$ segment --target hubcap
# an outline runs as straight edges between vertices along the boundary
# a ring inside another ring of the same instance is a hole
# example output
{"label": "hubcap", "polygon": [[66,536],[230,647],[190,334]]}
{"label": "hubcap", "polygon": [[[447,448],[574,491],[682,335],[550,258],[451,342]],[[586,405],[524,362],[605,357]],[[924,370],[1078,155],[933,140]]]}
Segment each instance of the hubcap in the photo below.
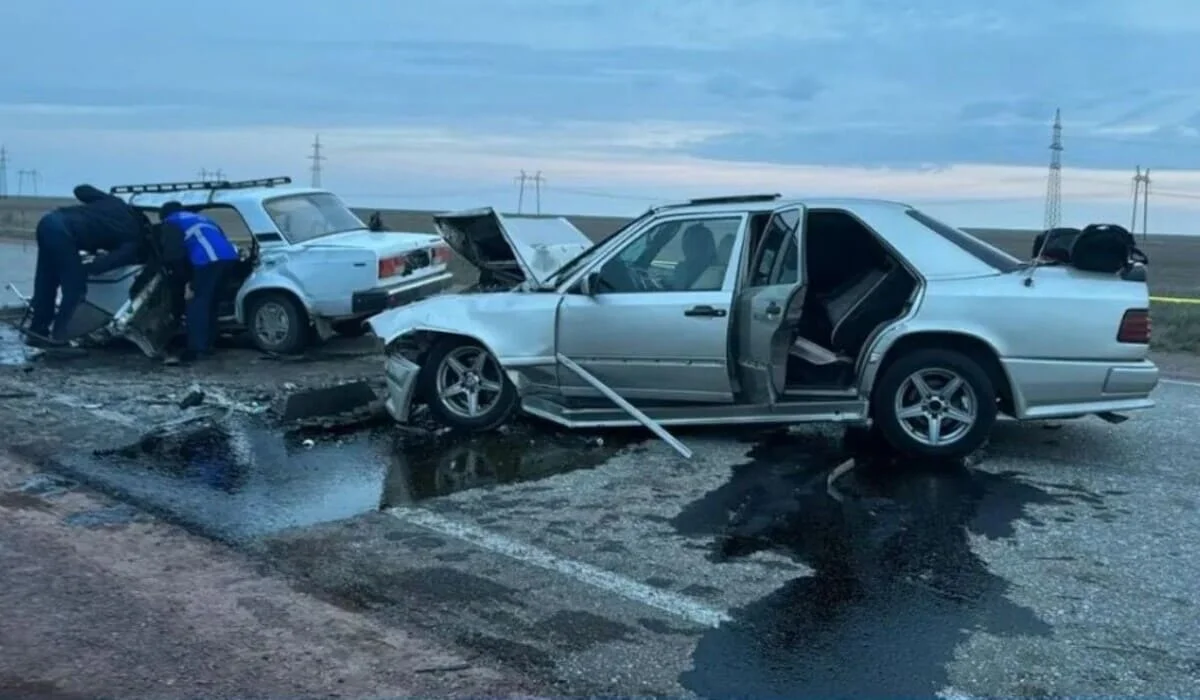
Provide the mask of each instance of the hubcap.
{"label": "hubcap", "polygon": [[976,424],[979,408],[976,395],[970,384],[954,371],[943,368],[929,368],[914,373],[903,381],[896,395],[894,408],[901,426],[910,437],[922,444],[930,446],[940,446],[953,443],[962,438]]}
{"label": "hubcap", "polygon": [[485,414],[498,404],[503,386],[502,371],[497,361],[484,349],[472,346],[463,346],[453,350],[443,360],[436,375],[436,388],[440,401],[447,411],[464,418],[475,418]]}
{"label": "hubcap", "polygon": [[286,309],[280,304],[273,302],[269,302],[259,307],[255,319],[255,332],[258,338],[268,345],[277,345],[287,338],[290,328],[290,320]]}

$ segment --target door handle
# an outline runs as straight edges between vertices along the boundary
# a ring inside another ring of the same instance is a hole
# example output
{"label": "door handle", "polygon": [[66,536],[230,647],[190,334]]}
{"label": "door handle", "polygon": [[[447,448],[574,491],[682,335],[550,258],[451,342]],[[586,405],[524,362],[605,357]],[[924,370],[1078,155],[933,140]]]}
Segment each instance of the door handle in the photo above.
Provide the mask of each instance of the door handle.
{"label": "door handle", "polygon": [[764,310],[767,315],[776,315],[782,312],[782,308],[779,304],[774,301],[770,301]]}
{"label": "door handle", "polygon": [[685,316],[694,317],[723,317],[727,315],[727,310],[716,308],[709,305],[699,305],[683,311]]}

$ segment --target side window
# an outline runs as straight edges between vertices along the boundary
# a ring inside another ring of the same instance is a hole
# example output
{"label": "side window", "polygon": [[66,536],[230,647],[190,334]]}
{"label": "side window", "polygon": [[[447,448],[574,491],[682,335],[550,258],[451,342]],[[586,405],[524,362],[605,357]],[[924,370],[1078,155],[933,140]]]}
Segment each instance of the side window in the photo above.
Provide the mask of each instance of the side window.
{"label": "side window", "polygon": [[[757,287],[787,283],[786,279],[772,279],[772,271],[778,268],[777,276],[786,272],[789,265],[786,255],[791,255],[790,267],[794,278],[798,271],[798,252],[793,233],[799,224],[801,211],[797,209],[790,209],[778,213],[771,218],[758,249],[755,253],[747,287]],[[778,265],[781,252],[785,254],[785,259]]]}
{"label": "side window", "polygon": [[797,236],[789,235],[785,244],[780,263],[775,269],[769,283],[771,285],[795,285],[799,280],[799,256]]}
{"label": "side window", "polygon": [[628,244],[601,268],[598,292],[603,293],[622,293],[688,291],[716,291],[721,290],[742,220],[740,216],[668,221],[654,226]]}

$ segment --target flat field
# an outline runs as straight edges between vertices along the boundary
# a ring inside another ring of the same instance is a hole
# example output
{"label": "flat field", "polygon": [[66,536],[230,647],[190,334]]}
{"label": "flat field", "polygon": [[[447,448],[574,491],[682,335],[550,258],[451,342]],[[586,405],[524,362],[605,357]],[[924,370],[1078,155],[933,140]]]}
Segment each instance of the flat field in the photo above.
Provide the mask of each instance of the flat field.
{"label": "flat field", "polygon": [[[1200,237],[1152,235],[1139,244],[1150,259],[1150,285],[1152,294],[1157,297],[1200,298]],[[1200,304],[1153,302],[1155,346],[1161,350],[1200,352]],[[11,197],[0,200],[0,238],[29,239],[37,220],[48,210],[75,201],[70,199],[35,197]],[[1029,257],[1035,232],[1009,229],[967,229],[972,233],[1021,258]],[[412,210],[380,210],[386,227],[395,231],[433,232],[432,211]],[[568,216],[569,220],[594,240],[611,233],[626,220],[620,217]],[[234,216],[230,221],[222,218],[220,223],[236,238],[249,234]],[[467,282],[475,271],[460,261],[454,271]],[[357,209],[356,213],[366,221],[373,209]]]}

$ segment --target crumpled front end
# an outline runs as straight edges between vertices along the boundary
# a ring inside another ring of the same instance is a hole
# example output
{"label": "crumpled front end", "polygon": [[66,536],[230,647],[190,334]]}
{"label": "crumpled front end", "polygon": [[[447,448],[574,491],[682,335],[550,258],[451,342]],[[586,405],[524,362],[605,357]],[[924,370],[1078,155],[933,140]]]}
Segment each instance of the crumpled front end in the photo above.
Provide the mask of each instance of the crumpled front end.
{"label": "crumpled front end", "polygon": [[385,409],[392,418],[398,422],[405,423],[409,421],[418,378],[422,367],[399,353],[389,353],[385,360],[385,380],[387,392],[387,397],[385,401]]}
{"label": "crumpled front end", "polygon": [[417,390],[423,359],[433,345],[444,337],[453,336],[474,341],[492,354],[520,391],[525,384],[516,370],[541,365],[554,365],[554,321],[559,295],[551,293],[500,292],[440,295],[377,314],[366,321],[374,334],[383,341],[385,352],[386,410],[396,421],[404,423],[409,421],[413,404],[420,401]]}

